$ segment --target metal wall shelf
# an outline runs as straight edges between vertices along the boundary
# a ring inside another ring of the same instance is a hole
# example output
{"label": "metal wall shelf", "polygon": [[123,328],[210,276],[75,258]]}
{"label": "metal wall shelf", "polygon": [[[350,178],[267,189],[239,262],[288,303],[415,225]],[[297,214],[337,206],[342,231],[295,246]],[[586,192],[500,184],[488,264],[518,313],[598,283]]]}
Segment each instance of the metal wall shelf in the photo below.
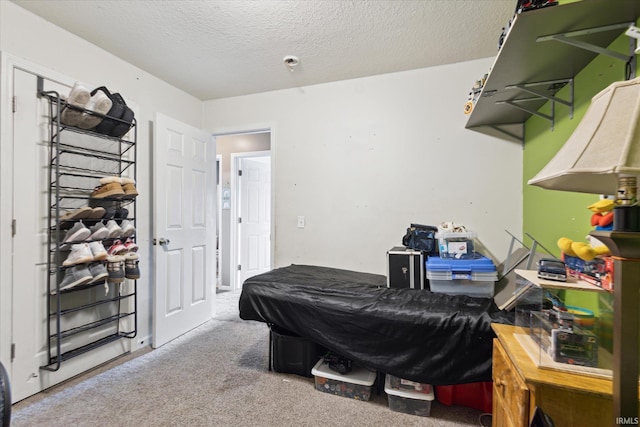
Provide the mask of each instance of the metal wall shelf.
{"label": "metal wall shelf", "polygon": [[[511,141],[524,141],[524,122],[551,99],[554,109],[556,103],[564,104],[558,108],[572,108],[573,100],[553,99],[558,89],[557,81],[571,82],[576,75],[599,54],[606,54],[623,59],[635,59],[632,53],[619,53],[607,51],[607,47],[640,17],[640,2],[636,0],[584,0],[577,2],[524,12],[515,16],[506,38],[492,66],[481,93],[467,121],[466,128]],[[553,128],[554,114],[545,119],[549,119]],[[536,85],[535,94],[531,90],[532,85]]]}

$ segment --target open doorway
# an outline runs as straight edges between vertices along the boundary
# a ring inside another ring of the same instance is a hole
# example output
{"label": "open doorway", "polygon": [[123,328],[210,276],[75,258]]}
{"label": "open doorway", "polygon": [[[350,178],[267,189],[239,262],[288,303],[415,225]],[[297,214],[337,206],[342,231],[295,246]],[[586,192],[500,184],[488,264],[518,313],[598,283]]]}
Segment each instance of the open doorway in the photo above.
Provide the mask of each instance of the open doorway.
{"label": "open doorway", "polygon": [[[268,200],[261,202],[255,191],[255,187],[241,184],[238,174],[243,162],[255,165],[254,160],[260,163],[266,162],[271,171],[271,132],[267,129],[262,130],[220,134],[215,135],[220,170],[219,197],[218,201],[219,211],[218,256],[219,270],[218,291],[239,289],[244,279],[241,275],[242,260],[245,259],[245,269],[249,267],[247,261],[259,260],[261,265],[266,261],[269,270],[271,267],[271,232],[273,228],[271,196],[271,172],[260,180],[268,179]],[[267,215],[269,227],[265,248],[265,235],[255,236],[249,241],[259,244],[250,244],[243,232],[251,225],[245,211],[244,229],[240,217],[243,199],[245,209],[248,203],[252,203],[255,208],[262,208],[261,212]]]}

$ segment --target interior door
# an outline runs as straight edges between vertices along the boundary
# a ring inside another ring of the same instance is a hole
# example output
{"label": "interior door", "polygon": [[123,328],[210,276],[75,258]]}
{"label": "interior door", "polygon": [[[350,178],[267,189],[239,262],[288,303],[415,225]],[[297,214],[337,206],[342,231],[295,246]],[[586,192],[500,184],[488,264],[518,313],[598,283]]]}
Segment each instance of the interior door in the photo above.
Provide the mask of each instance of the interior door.
{"label": "interior door", "polygon": [[[18,401],[95,367],[128,351],[128,340],[111,343],[93,351],[68,360],[58,367],[49,366],[53,371],[40,368],[49,364],[48,344],[55,348],[55,340],[49,340],[49,334],[54,334],[56,318],[48,315],[50,311],[47,302],[49,272],[47,263],[49,255],[48,233],[50,205],[49,190],[50,113],[48,100],[38,97],[38,75],[49,74],[49,70],[40,69],[32,71],[14,65],[9,67],[13,92],[6,95],[15,98],[13,111],[6,123],[12,130],[12,143],[2,147],[2,155],[11,159],[10,168],[2,167],[2,212],[10,205],[11,222],[2,217],[5,225],[13,223],[13,227],[5,226],[2,235],[2,247],[10,243],[11,262],[3,274],[3,288],[11,287],[10,307],[2,300],[3,312],[10,311],[10,341],[12,349],[11,363],[6,365],[10,375],[13,402]],[[114,333],[114,324],[109,324],[82,331],[66,338],[61,345],[61,353],[91,342],[103,335]],[[71,311],[60,318],[61,329],[67,329],[71,322],[87,324],[93,318],[94,310]],[[66,307],[73,307],[87,303],[92,291],[84,291],[65,295],[61,303]],[[64,84],[49,78],[42,77],[43,89],[65,95],[69,92],[71,80]],[[2,346],[6,344],[5,326],[3,325]],[[62,142],[70,142],[66,134]],[[51,330],[46,330],[49,323]]]}
{"label": "interior door", "polygon": [[238,250],[240,263],[239,276],[239,286],[248,278],[270,270],[270,254],[271,208],[270,204],[271,198],[271,156],[260,156],[258,157],[244,157],[239,159],[241,173],[239,177],[239,209],[240,215],[239,228],[239,246]]}
{"label": "interior door", "polygon": [[[47,103],[36,97],[36,76],[15,68],[13,72],[16,107],[13,117],[14,137],[14,162],[12,200],[15,234],[13,239],[12,316],[12,344],[14,348],[14,356],[10,369],[11,375],[12,397],[15,401],[41,391],[40,366],[46,363],[47,357],[46,351],[47,333],[46,329],[47,257],[47,213],[49,212],[47,194],[48,179],[47,175],[48,155],[46,139]],[[30,167],[16,167],[21,164]]]}
{"label": "interior door", "polygon": [[215,142],[212,135],[161,114],[156,114],[155,128],[153,188],[154,199],[155,285],[154,298],[153,347],[157,348],[210,319],[213,313],[213,303],[216,272],[215,226],[216,222],[215,195],[216,188],[215,171]]}

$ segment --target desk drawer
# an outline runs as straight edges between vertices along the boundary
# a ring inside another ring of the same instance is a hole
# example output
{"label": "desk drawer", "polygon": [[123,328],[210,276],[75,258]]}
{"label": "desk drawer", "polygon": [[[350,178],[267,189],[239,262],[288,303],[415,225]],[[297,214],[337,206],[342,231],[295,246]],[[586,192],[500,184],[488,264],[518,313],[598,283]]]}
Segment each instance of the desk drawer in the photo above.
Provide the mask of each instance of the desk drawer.
{"label": "desk drawer", "polygon": [[521,426],[528,426],[529,402],[529,391],[524,382],[517,372],[498,340],[496,339],[493,346],[493,371],[492,375],[494,384],[494,402],[497,398],[503,407],[495,409],[505,412],[498,418],[503,419],[509,419],[506,425]]}

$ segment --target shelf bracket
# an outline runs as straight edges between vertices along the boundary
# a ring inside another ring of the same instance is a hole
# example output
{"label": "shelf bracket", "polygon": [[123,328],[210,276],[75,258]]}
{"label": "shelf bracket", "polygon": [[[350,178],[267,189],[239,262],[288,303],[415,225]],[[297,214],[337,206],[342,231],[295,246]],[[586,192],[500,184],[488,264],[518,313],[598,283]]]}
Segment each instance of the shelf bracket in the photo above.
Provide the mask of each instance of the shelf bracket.
{"label": "shelf bracket", "polygon": [[628,23],[616,24],[599,27],[543,36],[537,38],[535,42],[541,42],[553,40],[600,54],[609,56],[621,60],[625,62],[629,61],[629,56],[620,53],[609,49],[594,45],[590,43],[578,40],[572,38],[575,37],[587,35],[602,32],[622,29],[626,29],[635,24],[635,22],[630,22]]}
{"label": "shelf bracket", "polygon": [[[574,109],[574,91],[573,78],[550,81],[511,85],[505,87],[505,89],[515,89],[529,93],[536,96],[528,98],[522,98],[502,101],[498,101],[499,104],[506,104],[524,111],[528,113],[545,119],[551,122],[551,129],[554,130],[555,118],[555,104],[558,103],[569,107],[569,116],[572,120]],[[527,107],[520,104],[530,101],[538,101],[543,100],[551,101],[551,116]],[[538,86],[564,87],[565,85],[569,85],[569,99],[567,100],[555,96],[555,91],[551,94],[535,89]]]}

